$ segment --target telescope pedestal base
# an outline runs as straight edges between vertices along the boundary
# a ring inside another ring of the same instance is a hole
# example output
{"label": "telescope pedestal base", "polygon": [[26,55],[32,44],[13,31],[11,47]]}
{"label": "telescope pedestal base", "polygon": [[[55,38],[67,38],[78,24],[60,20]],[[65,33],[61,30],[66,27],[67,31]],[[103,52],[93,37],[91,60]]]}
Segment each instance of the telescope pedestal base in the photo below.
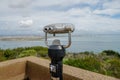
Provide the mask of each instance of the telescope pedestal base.
{"label": "telescope pedestal base", "polygon": [[52,78],[53,76],[55,80],[55,78],[59,80],[63,80],[62,72],[63,64],[62,66],[62,61],[57,62],[59,61],[56,62],[54,61],[55,62],[52,61],[50,65],[50,71]]}

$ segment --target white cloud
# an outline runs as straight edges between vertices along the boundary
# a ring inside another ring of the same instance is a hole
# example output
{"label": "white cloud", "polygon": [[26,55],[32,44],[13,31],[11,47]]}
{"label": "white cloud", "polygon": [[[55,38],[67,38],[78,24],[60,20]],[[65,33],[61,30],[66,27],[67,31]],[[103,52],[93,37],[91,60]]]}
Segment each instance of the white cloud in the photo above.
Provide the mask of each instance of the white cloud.
{"label": "white cloud", "polygon": [[11,8],[26,8],[29,4],[30,6],[31,0],[11,0],[8,6]]}
{"label": "white cloud", "polygon": [[92,13],[99,14],[103,14],[112,16],[118,14],[120,14],[120,10],[118,9],[106,9],[102,10],[96,10]]}
{"label": "white cloud", "polygon": [[72,8],[72,9],[65,12],[49,11],[50,12],[45,11],[40,13],[42,14],[36,14],[33,16],[31,17],[34,17],[38,23],[42,23],[44,25],[42,26],[41,26],[42,28],[45,25],[53,23],[58,23],[58,22],[62,23],[60,22],[73,23],[75,25],[77,30],[83,30],[88,31],[99,32],[103,33],[102,32],[110,31],[114,31],[118,30],[116,31],[120,30],[119,24],[120,26],[120,20],[118,19],[114,19],[109,17],[105,17],[97,15],[96,15],[93,13],[92,12],[89,8],[80,9]]}
{"label": "white cloud", "polygon": [[25,19],[27,20],[22,20],[19,22],[20,26],[25,27],[29,27],[33,25],[33,20],[31,19]]}
{"label": "white cloud", "polygon": [[105,8],[110,9],[117,9],[118,8],[119,10],[120,6],[120,0],[111,0],[113,1],[108,1],[104,3],[103,4],[103,8],[104,8],[107,9]]}
{"label": "white cloud", "polygon": [[83,17],[90,15],[91,15],[92,12],[91,12],[90,8],[86,7],[87,8],[81,8],[83,9],[77,8],[73,8],[67,11],[67,13],[70,15],[68,16],[72,16]]}
{"label": "white cloud", "polygon": [[[101,1],[104,3],[101,3],[102,7],[102,9],[98,8],[96,6],[101,0],[63,0],[57,1],[59,0],[12,0],[11,2],[8,0],[3,0],[2,3],[0,1],[0,13],[1,13],[0,17],[0,21],[3,20],[7,22],[9,24],[14,24],[11,26],[7,25],[6,27],[12,27],[14,26],[15,31],[19,25],[20,26],[25,27],[36,30],[36,32],[42,29],[45,25],[53,23],[73,23],[76,27],[77,30],[93,31],[93,32],[97,31],[97,32],[116,31],[120,30],[120,26],[119,28],[120,23],[120,19],[118,18],[114,18],[110,17],[113,16],[117,14],[120,14],[120,6],[118,3],[120,0],[106,1]],[[109,17],[100,15],[97,14],[101,14],[110,15]],[[59,10],[59,7],[62,7],[63,10]],[[37,8],[43,8],[43,9],[35,9]],[[30,17],[26,19],[25,16]],[[46,7],[48,10],[44,10]],[[79,5],[82,6],[84,7],[79,7]],[[30,26],[34,26],[35,27],[30,27]],[[50,8],[52,9],[49,10],[49,8]],[[68,8],[67,10],[65,9]],[[25,17],[23,17],[24,15]],[[16,26],[17,24],[18,26]]]}
{"label": "white cloud", "polygon": [[34,7],[39,7],[43,8],[46,7],[55,6],[63,8],[71,6],[75,6],[81,4],[79,5],[86,4],[91,5],[95,5],[101,0],[73,0],[75,1],[71,0],[58,0],[60,1],[56,0],[37,0],[33,2],[31,6]]}

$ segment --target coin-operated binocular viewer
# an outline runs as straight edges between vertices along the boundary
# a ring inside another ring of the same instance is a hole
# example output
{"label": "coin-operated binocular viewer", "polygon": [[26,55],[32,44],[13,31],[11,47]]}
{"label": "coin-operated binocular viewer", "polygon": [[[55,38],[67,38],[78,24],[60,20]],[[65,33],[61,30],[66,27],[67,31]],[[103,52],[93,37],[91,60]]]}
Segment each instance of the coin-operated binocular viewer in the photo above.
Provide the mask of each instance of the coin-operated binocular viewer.
{"label": "coin-operated binocular viewer", "polygon": [[[74,30],[74,25],[65,23],[56,23],[58,24],[53,24],[45,26],[43,30],[45,33],[45,42],[48,47],[48,55],[51,59],[51,62],[49,68],[50,68],[51,78],[52,80],[52,77],[57,78],[59,78],[59,80],[63,80],[63,78],[62,74],[63,70],[62,71],[63,66],[62,61],[65,55],[65,49],[69,47],[71,44],[71,34]],[[69,44],[65,45],[60,44],[60,40],[57,39],[53,40],[52,45],[48,45],[47,36],[48,32],[49,34],[53,34],[54,37],[56,34],[64,34],[68,33],[68,43]]]}

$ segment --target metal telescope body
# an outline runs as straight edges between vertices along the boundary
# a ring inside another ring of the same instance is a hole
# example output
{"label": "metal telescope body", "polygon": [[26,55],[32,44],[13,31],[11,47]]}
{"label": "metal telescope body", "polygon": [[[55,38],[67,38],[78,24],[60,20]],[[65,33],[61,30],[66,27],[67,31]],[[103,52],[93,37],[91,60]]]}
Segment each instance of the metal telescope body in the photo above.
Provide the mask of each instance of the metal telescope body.
{"label": "metal telescope body", "polygon": [[63,34],[68,33],[68,45],[63,46],[66,48],[68,48],[71,44],[71,34],[75,29],[73,24],[63,23],[56,23],[58,24],[53,24],[45,26],[43,30],[45,33],[45,42],[47,46],[49,46],[47,40],[47,33],[52,34],[53,34],[54,37],[55,35],[56,34]]}
{"label": "metal telescope body", "polygon": [[[59,78],[59,80],[63,80],[63,75],[62,77],[63,69],[62,70],[63,66],[62,61],[65,55],[65,48],[68,48],[71,44],[71,32],[75,31],[74,30],[74,26],[71,24],[63,23],[59,23],[57,24],[53,24],[45,26],[43,30],[45,33],[45,42],[48,47],[48,55],[51,59],[51,62],[49,68],[50,68],[51,78],[52,80],[52,77]],[[68,44],[66,45],[62,45],[60,44],[60,40],[56,39],[53,41],[52,45],[48,45],[47,36],[47,34],[53,34],[54,37],[56,33],[57,34],[66,34],[64,33],[68,33]]]}

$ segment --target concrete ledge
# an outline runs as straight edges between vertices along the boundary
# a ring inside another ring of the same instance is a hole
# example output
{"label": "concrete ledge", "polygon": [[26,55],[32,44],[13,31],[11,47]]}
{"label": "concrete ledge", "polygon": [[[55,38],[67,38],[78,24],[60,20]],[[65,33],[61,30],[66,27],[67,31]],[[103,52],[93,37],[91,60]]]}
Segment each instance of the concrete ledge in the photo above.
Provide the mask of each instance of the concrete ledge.
{"label": "concrete ledge", "polygon": [[[27,76],[32,80],[49,80],[50,78],[49,67],[50,61],[45,59],[33,57],[30,57],[30,59],[28,59],[27,64]],[[65,80],[83,80],[81,79],[78,77],[78,78],[75,76],[73,76],[69,74],[67,74],[66,69],[64,73],[63,71],[64,75],[63,73],[64,79]],[[33,75],[34,73],[34,77]]]}
{"label": "concrete ledge", "polygon": [[107,76],[97,73],[89,71],[83,69],[77,68],[70,66],[64,65],[64,73],[75,77],[79,79],[86,80],[120,80],[120,79],[115,78],[113,77]]}
{"label": "concrete ledge", "polygon": [[[11,60],[10,60],[3,62],[0,63],[0,80],[18,80],[19,77],[19,80],[24,78],[25,76],[26,62],[24,58],[21,59]],[[17,76],[18,76],[18,77],[17,78]]]}
{"label": "concrete ledge", "polygon": [[[50,61],[45,59],[35,57],[31,56],[32,57],[27,57],[18,59],[10,60],[3,62],[0,63],[0,80],[23,80],[26,76],[31,80],[50,80],[49,67],[49,65]],[[103,75],[96,73],[81,69],[65,65],[63,67],[63,72],[64,80],[120,80],[120,79],[115,78]]]}

